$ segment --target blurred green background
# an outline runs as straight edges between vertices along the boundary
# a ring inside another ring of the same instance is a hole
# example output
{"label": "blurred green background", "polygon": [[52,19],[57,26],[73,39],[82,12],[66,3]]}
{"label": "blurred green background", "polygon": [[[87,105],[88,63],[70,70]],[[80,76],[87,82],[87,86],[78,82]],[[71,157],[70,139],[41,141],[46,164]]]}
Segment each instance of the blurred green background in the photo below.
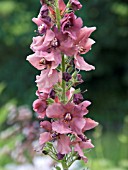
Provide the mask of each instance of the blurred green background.
{"label": "blurred green background", "polygon": [[[87,134],[92,137],[96,146],[94,150],[88,153],[88,157],[90,157],[91,163],[88,164],[91,170],[126,170],[128,167],[128,116],[127,118],[128,110],[128,4],[127,0],[80,0],[83,5],[82,10],[78,11],[76,15],[81,16],[86,26],[96,26],[97,30],[92,34],[92,38],[97,42],[89,53],[85,57],[88,62],[96,66],[96,70],[91,72],[82,72],[83,78],[85,81],[81,86],[82,90],[89,89],[84,95],[85,98],[92,101],[92,105],[90,108],[89,118],[90,116],[101,124],[94,132]],[[34,32],[36,26],[32,23],[31,18],[37,16],[40,8],[39,0],[28,0],[24,1],[20,0],[0,0],[0,130],[1,134],[6,131],[11,129],[12,125],[18,124],[13,120],[12,124],[7,123],[8,117],[8,112],[10,112],[10,105],[18,109],[22,106],[25,105],[32,110],[32,102],[36,99],[35,92],[36,91],[35,76],[39,72],[30,65],[26,60],[26,56],[32,53],[29,47],[32,41],[32,37],[36,36]],[[10,150],[13,150],[15,143],[18,139],[21,143],[26,139],[22,133],[18,136],[11,135],[13,136],[11,138],[7,136],[6,143],[0,135],[0,148],[2,148],[9,145]],[[10,154],[1,152],[0,157],[0,170],[3,170],[4,166],[11,162],[18,162],[12,158]],[[33,159],[25,153],[25,154],[29,162]],[[32,117],[28,122],[31,124]],[[13,139],[15,142],[10,143]]]}

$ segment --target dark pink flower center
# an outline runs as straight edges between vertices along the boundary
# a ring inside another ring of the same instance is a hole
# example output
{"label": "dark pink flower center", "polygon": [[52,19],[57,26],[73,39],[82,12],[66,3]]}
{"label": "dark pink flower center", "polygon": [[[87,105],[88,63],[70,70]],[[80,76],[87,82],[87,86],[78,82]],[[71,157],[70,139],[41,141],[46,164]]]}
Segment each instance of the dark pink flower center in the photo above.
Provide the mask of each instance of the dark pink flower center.
{"label": "dark pink flower center", "polygon": [[87,50],[82,47],[83,46],[78,46],[78,53],[80,54],[85,52]]}
{"label": "dark pink flower center", "polygon": [[67,122],[72,120],[72,116],[70,112],[66,113],[64,116],[64,120]]}
{"label": "dark pink flower center", "polygon": [[58,138],[59,134],[57,132],[53,132],[51,135],[52,139],[54,140]]}
{"label": "dark pink flower center", "polygon": [[43,24],[38,27],[38,32],[41,34],[45,33],[47,28],[46,24]]}
{"label": "dark pink flower center", "polygon": [[[73,26],[73,24],[71,18],[69,18],[70,20],[65,24],[64,28],[66,29],[69,28]],[[71,20],[71,21],[70,20]]]}
{"label": "dark pink flower center", "polygon": [[50,65],[51,63],[51,61],[48,61],[44,58],[42,58],[39,62],[40,67],[42,65]]}
{"label": "dark pink flower center", "polygon": [[83,135],[78,135],[78,137],[82,139],[82,141],[86,142],[88,140],[87,137],[86,137]]}
{"label": "dark pink flower center", "polygon": [[54,47],[59,47],[60,45],[59,40],[58,42],[57,38],[54,38],[51,44],[53,48]]}

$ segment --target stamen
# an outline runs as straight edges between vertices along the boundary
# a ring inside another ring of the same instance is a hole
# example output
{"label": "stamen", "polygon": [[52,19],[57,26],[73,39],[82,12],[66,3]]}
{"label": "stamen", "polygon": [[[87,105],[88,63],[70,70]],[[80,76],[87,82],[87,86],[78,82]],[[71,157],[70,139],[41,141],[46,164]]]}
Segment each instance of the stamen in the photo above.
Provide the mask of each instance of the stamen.
{"label": "stamen", "polygon": [[54,38],[51,44],[52,44],[53,47],[57,47],[61,45],[60,44],[58,40],[56,39],[58,38]]}
{"label": "stamen", "polygon": [[78,51],[80,54],[85,53],[86,49],[85,50],[82,46],[78,46]]}
{"label": "stamen", "polygon": [[38,27],[38,31],[40,34],[44,34],[46,32],[47,26],[44,24],[43,24]]}
{"label": "stamen", "polygon": [[56,138],[60,135],[56,132],[53,132],[51,135],[51,136],[53,140],[58,139]]}
{"label": "stamen", "polygon": [[72,117],[71,112],[70,114],[69,112],[65,114],[64,119],[66,122],[73,120],[72,119]]}
{"label": "stamen", "polygon": [[46,61],[45,58],[42,58],[39,62],[40,67],[42,65],[46,65]]}

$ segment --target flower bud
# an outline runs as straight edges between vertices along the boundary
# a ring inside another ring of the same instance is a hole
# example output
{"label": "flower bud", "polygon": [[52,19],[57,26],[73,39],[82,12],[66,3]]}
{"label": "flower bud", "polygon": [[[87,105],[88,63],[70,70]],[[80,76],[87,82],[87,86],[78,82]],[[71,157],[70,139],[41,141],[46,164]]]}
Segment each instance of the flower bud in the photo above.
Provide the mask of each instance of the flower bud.
{"label": "flower bud", "polygon": [[53,88],[49,94],[50,98],[55,99],[55,90],[54,92]]}
{"label": "flower bud", "polygon": [[77,74],[77,71],[75,71],[72,75],[73,78],[76,78]]}
{"label": "flower bud", "polygon": [[82,102],[83,98],[82,94],[80,93],[76,94],[74,94],[73,98],[73,102],[76,104],[80,104]]}
{"label": "flower bud", "polygon": [[43,19],[45,17],[48,16],[48,9],[47,5],[43,5],[40,11],[40,14]]}
{"label": "flower bud", "polygon": [[65,155],[60,153],[58,153],[57,156],[58,160],[62,160],[63,159]]}
{"label": "flower bud", "polygon": [[82,75],[81,74],[77,74],[77,80],[80,81],[82,80]]}
{"label": "flower bud", "polygon": [[64,72],[63,75],[63,81],[64,79],[67,83],[72,77],[68,72]]}
{"label": "flower bud", "polygon": [[75,11],[81,9],[82,7],[81,3],[77,0],[70,0],[71,6],[71,8]]}

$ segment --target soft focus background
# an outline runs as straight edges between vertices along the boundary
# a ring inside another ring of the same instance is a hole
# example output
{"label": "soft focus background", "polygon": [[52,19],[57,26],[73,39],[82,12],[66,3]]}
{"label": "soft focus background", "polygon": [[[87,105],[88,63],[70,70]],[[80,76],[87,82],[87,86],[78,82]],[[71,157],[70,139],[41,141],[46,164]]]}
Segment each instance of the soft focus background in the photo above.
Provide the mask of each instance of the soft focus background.
{"label": "soft focus background", "polygon": [[[87,99],[91,100],[93,104],[90,108],[90,112],[88,116],[99,122],[100,124],[94,131],[88,132],[87,136],[93,138],[93,143],[97,146],[92,151],[85,153],[89,158],[89,162],[86,166],[91,170],[128,170],[128,86],[128,5],[127,0],[80,0],[84,7],[77,14],[82,17],[86,26],[97,26],[97,31],[92,34],[92,38],[96,40],[97,44],[94,45],[92,49],[85,57],[88,62],[96,66],[96,70],[88,73],[82,72],[83,78],[85,81],[81,86],[82,90],[88,89],[84,96]],[[32,102],[36,99],[35,92],[36,91],[35,76],[39,72],[26,61],[26,56],[32,53],[29,48],[32,41],[32,37],[35,36],[34,30],[37,27],[32,23],[31,18],[37,16],[40,6],[39,0],[28,0],[24,1],[20,0],[0,0],[0,170],[51,170],[49,166],[55,164],[47,158],[41,158],[40,154],[36,154],[33,150],[33,146],[36,146],[36,140],[39,134],[39,126],[35,115],[32,111]],[[80,163],[76,163],[72,169],[77,170],[84,167],[83,161]]]}

